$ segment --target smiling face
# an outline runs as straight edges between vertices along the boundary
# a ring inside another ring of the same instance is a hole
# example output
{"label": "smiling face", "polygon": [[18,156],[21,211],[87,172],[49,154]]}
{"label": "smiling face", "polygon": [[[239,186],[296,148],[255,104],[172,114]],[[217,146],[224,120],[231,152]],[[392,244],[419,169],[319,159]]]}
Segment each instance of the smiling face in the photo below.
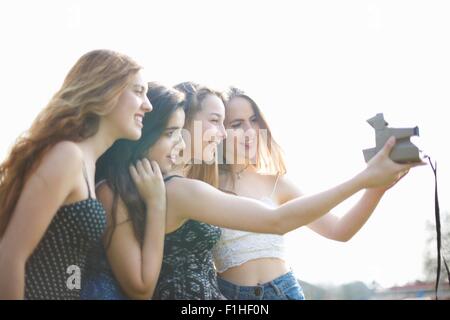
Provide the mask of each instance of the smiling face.
{"label": "smiling face", "polygon": [[185,114],[183,108],[178,108],[171,115],[164,131],[157,141],[151,147],[148,152],[148,158],[157,162],[163,174],[170,172],[179,161],[180,152],[185,148],[185,144],[181,134],[185,119]]}
{"label": "smiling face", "polygon": [[228,159],[232,159],[236,163],[240,164],[247,163],[251,161],[254,162],[257,154],[258,144],[258,134],[260,127],[258,120],[258,116],[254,111],[250,102],[245,98],[237,96],[230,100],[227,104],[226,110],[225,127],[229,134],[228,139],[232,139],[232,142],[227,141],[226,155]]}
{"label": "smiling face", "polygon": [[146,95],[147,91],[147,84],[143,78],[142,71],[138,71],[131,79],[130,83],[126,87],[118,98],[117,104],[113,110],[108,114],[104,116],[104,120],[118,139],[120,138],[132,140],[136,140],[140,138],[143,126],[142,122],[144,115],[152,110],[152,107]]}
{"label": "smiling face", "polygon": [[[213,94],[209,94],[202,100],[200,109],[194,116],[189,127],[189,131],[192,139],[191,150],[193,157],[198,158],[199,150],[193,150],[200,144],[198,139],[201,139],[201,157],[204,162],[209,162],[214,160],[218,144],[226,137],[226,133],[224,125],[225,113],[225,108],[221,99],[217,96]],[[201,127],[201,131],[195,129]]]}

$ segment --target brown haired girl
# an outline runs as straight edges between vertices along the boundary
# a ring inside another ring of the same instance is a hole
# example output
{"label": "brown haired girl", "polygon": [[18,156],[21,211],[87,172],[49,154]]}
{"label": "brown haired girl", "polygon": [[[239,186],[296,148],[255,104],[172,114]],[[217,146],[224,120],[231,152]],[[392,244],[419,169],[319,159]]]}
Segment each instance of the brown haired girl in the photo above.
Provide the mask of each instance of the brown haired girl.
{"label": "brown haired girl", "polygon": [[121,138],[135,140],[141,136],[142,122],[145,113],[151,111],[151,106],[146,96],[147,86],[143,79],[140,66],[130,58],[122,54],[107,50],[94,50],[83,55],[71,69],[60,88],[43,111],[38,116],[26,134],[19,138],[6,159],[0,166],[0,299],[79,299],[80,288],[76,277],[73,283],[68,280],[72,274],[82,276],[85,270],[87,253],[100,238],[105,228],[105,216],[103,207],[95,197],[94,179],[96,159],[117,140]]}

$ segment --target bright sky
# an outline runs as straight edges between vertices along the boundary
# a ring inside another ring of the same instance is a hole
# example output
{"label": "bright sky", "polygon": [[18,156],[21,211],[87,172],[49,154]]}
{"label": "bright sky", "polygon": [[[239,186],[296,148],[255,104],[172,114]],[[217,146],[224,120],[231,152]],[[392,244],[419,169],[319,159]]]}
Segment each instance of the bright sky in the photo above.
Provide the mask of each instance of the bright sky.
{"label": "bright sky", "polygon": [[[107,48],[123,52],[133,57],[145,66],[148,79],[172,84],[188,80],[220,86],[234,84],[247,91],[260,105],[286,154],[290,178],[307,193],[322,191],[351,177],[365,166],[362,150],[374,146],[374,131],[365,121],[380,111],[392,127],[419,126],[421,136],[412,140],[438,162],[441,211],[449,210],[450,170],[446,109],[450,104],[450,48],[449,44],[450,6],[449,1],[260,1],[198,1],[30,1],[0,2],[0,81],[2,106],[0,110],[0,159],[4,158],[15,138],[29,126],[36,115],[59,87],[70,68],[81,55],[92,49]],[[356,280],[375,281],[385,286],[421,279],[426,235],[425,222],[434,218],[434,181],[429,166],[413,170],[394,188],[387,193],[371,219],[349,243],[337,243],[324,239],[305,228],[290,233],[286,236],[290,264],[300,279],[315,283],[337,284]],[[358,196],[334,210],[340,215],[357,200]]]}

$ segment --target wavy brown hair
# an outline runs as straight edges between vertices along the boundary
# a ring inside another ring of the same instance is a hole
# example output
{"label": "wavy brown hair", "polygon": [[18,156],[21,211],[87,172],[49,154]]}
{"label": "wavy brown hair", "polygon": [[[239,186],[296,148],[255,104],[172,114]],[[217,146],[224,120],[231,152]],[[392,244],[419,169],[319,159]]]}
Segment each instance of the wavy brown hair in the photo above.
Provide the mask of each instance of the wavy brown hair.
{"label": "wavy brown hair", "polygon": [[26,181],[39,165],[43,157],[50,148],[59,142],[65,140],[78,142],[95,135],[99,128],[100,117],[109,113],[116,105],[119,97],[134,75],[142,68],[136,62],[127,56],[110,50],[95,50],[85,54],[76,62],[67,75],[61,87],[54,95],[48,104],[40,113],[34,121],[28,131],[18,138],[6,159],[0,166],[0,238],[2,237],[7,227]]}
{"label": "wavy brown hair", "polygon": [[[190,128],[197,113],[202,110],[203,106],[202,104],[205,98],[210,95],[214,95],[218,97],[225,103],[225,100],[221,92],[205,86],[203,86],[194,82],[183,82],[173,86],[178,90],[184,93],[186,97],[185,105],[186,119],[184,128]],[[209,164],[204,162],[200,164],[190,164],[187,174],[188,178],[200,180],[218,188],[219,184],[217,154],[215,163]]]}

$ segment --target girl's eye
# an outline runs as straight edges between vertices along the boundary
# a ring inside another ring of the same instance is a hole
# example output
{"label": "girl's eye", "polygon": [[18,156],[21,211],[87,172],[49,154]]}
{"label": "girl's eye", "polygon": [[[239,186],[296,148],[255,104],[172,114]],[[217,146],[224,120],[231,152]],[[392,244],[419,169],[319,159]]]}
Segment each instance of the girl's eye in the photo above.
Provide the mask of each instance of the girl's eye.
{"label": "girl's eye", "polygon": [[135,91],[138,95],[142,95],[146,94],[146,88],[145,88],[141,86],[137,86],[136,88],[135,86]]}
{"label": "girl's eye", "polygon": [[253,122],[257,122],[257,118],[255,117],[256,118],[252,118],[251,121]]}
{"label": "girl's eye", "polygon": [[174,133],[174,131],[169,131],[168,133],[167,131],[167,136],[170,137],[172,137]]}
{"label": "girl's eye", "polygon": [[240,127],[240,123],[233,123],[235,124],[231,124],[231,127],[234,129],[236,129]]}
{"label": "girl's eye", "polygon": [[218,119],[212,119],[211,122],[216,123],[220,122],[219,121]]}

